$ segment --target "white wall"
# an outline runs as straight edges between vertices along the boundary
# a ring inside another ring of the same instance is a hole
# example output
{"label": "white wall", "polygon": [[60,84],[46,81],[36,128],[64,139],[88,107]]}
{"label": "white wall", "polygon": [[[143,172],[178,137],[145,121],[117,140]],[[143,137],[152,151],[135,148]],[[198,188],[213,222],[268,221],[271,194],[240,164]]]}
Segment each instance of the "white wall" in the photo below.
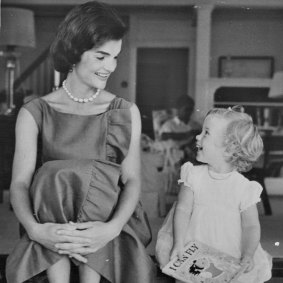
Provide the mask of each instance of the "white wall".
{"label": "white wall", "polygon": [[[130,100],[129,85],[130,69],[129,40],[129,34],[128,34],[123,38],[122,48],[121,52],[118,57],[118,62],[116,70],[111,76],[108,82],[107,81],[107,85],[106,89],[111,92],[116,93],[114,94],[129,100]],[[123,82],[127,84],[127,86],[123,86]]]}
{"label": "white wall", "polygon": [[[195,15],[192,9],[186,8],[147,8],[141,9],[133,9],[127,8],[125,13],[129,15],[130,29],[128,36],[124,42],[124,46],[123,51],[119,59],[119,65],[116,73],[109,83],[109,89],[121,96],[134,101],[135,97],[136,48],[140,47],[188,47],[190,50],[189,67],[189,94],[194,96],[195,70],[196,38]],[[283,9],[263,10],[253,9],[217,8],[212,14],[211,57],[211,63],[210,72],[213,77],[217,76],[218,60],[218,56],[229,55],[247,56],[262,55],[274,56],[275,62],[275,70],[283,70]],[[37,49],[27,49],[22,52],[21,61],[22,71],[50,44],[55,34],[58,24],[62,20],[64,15],[60,16],[40,16],[36,15],[36,25]],[[2,58],[0,61],[0,90],[4,87],[3,64]],[[121,84],[124,81],[128,83],[128,87],[122,87]]]}
{"label": "white wall", "polygon": [[219,56],[273,56],[275,63],[275,70],[283,70],[283,10],[265,10],[267,11],[251,9],[222,9],[213,11],[212,20],[211,55],[211,69],[210,67],[211,76],[215,77],[217,76],[218,60]]}
{"label": "white wall", "polygon": [[131,23],[130,40],[130,56],[131,66],[129,82],[130,82],[130,92],[131,100],[135,101],[136,71],[136,60],[137,48],[142,47],[157,47],[164,48],[185,47],[189,48],[189,59],[188,57],[189,67],[188,76],[189,86],[188,93],[194,97],[194,79],[195,59],[194,61],[195,53],[195,38],[194,15],[190,9],[177,10],[179,11],[173,10],[171,11],[167,9],[165,10],[160,10],[156,11],[152,10],[148,10],[142,12],[132,13],[130,23]]}

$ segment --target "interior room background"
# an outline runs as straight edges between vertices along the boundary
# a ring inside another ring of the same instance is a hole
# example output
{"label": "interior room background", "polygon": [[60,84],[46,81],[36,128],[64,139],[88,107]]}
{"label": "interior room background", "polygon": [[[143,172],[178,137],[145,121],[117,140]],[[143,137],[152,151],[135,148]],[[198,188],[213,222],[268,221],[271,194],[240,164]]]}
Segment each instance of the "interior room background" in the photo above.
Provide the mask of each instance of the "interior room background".
{"label": "interior room background", "polygon": [[[142,112],[146,117],[152,108],[165,108],[171,104],[178,95],[185,92],[195,98],[197,107],[204,113],[213,105],[213,94],[198,86],[203,86],[202,80],[209,80],[210,89],[219,87],[223,83],[218,79],[219,57],[224,56],[270,56],[274,58],[274,71],[283,70],[283,39],[281,35],[283,30],[283,4],[278,1],[264,1],[260,0],[248,1],[246,5],[238,4],[242,1],[221,1],[222,5],[218,5],[219,1],[193,1],[189,0],[171,1],[128,1],[124,0],[114,1],[107,1],[114,5],[129,24],[129,32],[123,44],[123,51],[119,59],[118,69],[111,78],[108,88],[122,97],[138,102]],[[22,72],[47,49],[55,34],[56,28],[67,12],[77,1],[40,1],[2,0],[2,7],[20,7],[30,9],[35,13],[36,48],[32,49],[24,48],[20,49],[20,67]],[[205,18],[208,29],[208,46],[202,46],[198,34],[198,22],[200,16]],[[247,83],[250,87],[269,85],[269,80],[258,80]],[[0,78],[4,78],[4,58],[0,56]],[[39,80],[33,91],[37,94],[42,95]],[[209,63],[197,58],[209,56]],[[22,87],[27,88],[31,87],[27,81],[22,83]],[[0,90],[4,88],[4,80],[0,79]],[[201,70],[206,68],[205,64],[209,64],[206,71]],[[240,86],[243,82],[234,83]]]}
{"label": "interior room background", "polygon": [[[283,0],[127,0],[101,0],[114,6],[129,26],[129,31],[123,42],[122,52],[118,58],[119,62],[116,72],[112,75],[107,85],[107,89],[124,98],[137,103],[142,115],[143,132],[153,138],[152,110],[171,108],[179,95],[186,94],[195,99],[196,118],[202,119],[208,109],[215,105],[227,106],[236,97],[237,103],[247,105],[254,115],[265,108],[276,109],[283,119],[283,100],[269,100],[268,95],[274,73],[283,72]],[[16,73],[16,80],[40,58],[40,64],[33,69],[29,77],[21,81],[18,89],[28,90],[37,95],[43,95],[52,90],[54,83],[54,72],[50,63],[43,65],[48,58],[47,51],[55,35],[58,25],[73,6],[87,1],[79,0],[0,0],[1,8],[10,7],[29,9],[34,13],[36,40],[36,48],[15,48],[19,55],[19,69]],[[272,250],[274,257],[282,258],[282,246],[277,245],[282,237],[282,224],[282,212],[279,217],[272,202],[273,218],[263,217],[263,239],[268,251]],[[282,188],[283,178],[266,179],[268,194],[283,195]],[[222,57],[230,64],[246,64],[248,71],[241,69],[242,74],[230,73],[220,68]],[[0,93],[5,87],[5,58],[0,55]],[[267,59],[267,73],[261,76],[256,63],[263,58]],[[154,238],[163,219],[155,216],[151,220]],[[148,207],[153,211],[152,195],[148,195]],[[2,238],[3,245],[8,247],[13,244]],[[149,249],[149,253],[154,254],[154,239]],[[13,144],[7,145],[9,154],[13,153]],[[282,211],[282,198],[275,200]],[[278,126],[279,116],[272,126]],[[6,164],[5,170],[10,171],[10,165]],[[16,224],[12,234],[19,228]],[[279,281],[283,276],[282,267]],[[5,153],[5,147],[1,151]]]}

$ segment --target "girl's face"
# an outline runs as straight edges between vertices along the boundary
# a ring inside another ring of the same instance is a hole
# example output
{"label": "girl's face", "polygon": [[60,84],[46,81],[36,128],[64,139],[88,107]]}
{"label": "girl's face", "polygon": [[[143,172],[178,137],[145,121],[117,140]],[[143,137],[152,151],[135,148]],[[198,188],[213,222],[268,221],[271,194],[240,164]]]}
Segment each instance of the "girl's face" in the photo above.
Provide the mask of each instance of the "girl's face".
{"label": "girl's face", "polygon": [[111,73],[115,71],[117,64],[117,58],[121,50],[122,40],[111,40],[106,42],[102,45],[100,47],[91,49],[84,52],[81,57],[81,61],[76,65],[74,70],[80,81],[86,84],[91,88],[95,88],[104,89],[106,85],[107,81],[111,74]]}
{"label": "girl's face", "polygon": [[213,169],[217,172],[223,170],[227,165],[227,164],[224,158],[224,149],[223,145],[224,135],[228,122],[221,117],[214,115],[210,115],[206,117],[204,122],[201,134],[196,137],[197,141],[197,149],[198,147],[197,156],[197,160],[201,162],[206,163]]}

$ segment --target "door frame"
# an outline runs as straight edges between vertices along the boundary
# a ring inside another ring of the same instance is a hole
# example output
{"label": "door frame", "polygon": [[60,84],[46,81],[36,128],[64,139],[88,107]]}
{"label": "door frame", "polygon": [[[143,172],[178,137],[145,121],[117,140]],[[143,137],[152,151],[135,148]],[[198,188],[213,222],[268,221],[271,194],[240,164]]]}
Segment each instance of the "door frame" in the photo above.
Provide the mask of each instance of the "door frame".
{"label": "door frame", "polygon": [[136,98],[137,72],[137,49],[140,48],[188,48],[189,53],[188,60],[188,87],[187,94],[194,98],[195,94],[195,76],[194,72],[195,68],[195,35],[192,41],[192,35],[185,36],[182,40],[154,40],[143,40],[141,41],[137,39],[137,34],[139,30],[139,26],[140,22],[139,15],[134,14],[130,16],[130,28],[129,35],[130,43],[129,58],[130,62],[129,81],[129,94],[131,102],[136,102]]}

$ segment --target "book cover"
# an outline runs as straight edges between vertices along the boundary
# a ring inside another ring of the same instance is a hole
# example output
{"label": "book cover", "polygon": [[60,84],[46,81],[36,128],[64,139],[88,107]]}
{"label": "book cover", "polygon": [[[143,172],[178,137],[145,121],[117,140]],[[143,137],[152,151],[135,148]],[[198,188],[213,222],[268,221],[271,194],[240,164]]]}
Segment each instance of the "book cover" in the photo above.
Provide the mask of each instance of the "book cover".
{"label": "book cover", "polygon": [[177,256],[166,265],[162,270],[162,272],[179,280],[190,283],[220,283],[237,282],[236,279],[241,275],[245,268],[240,265],[240,260],[233,257],[197,241],[190,241],[185,247],[183,255],[180,259]]}

